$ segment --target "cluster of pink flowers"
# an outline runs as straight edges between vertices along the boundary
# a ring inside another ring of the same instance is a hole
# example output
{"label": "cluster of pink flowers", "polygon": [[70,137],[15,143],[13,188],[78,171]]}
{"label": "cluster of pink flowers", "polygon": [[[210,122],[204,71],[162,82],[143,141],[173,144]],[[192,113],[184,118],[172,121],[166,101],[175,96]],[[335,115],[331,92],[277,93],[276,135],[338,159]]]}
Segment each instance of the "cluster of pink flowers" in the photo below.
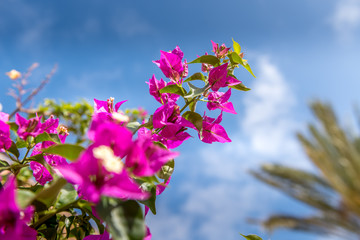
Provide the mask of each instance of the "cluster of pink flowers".
{"label": "cluster of pink flowers", "polygon": [[150,137],[145,131],[139,131],[137,139],[133,140],[133,133],[126,128],[126,117],[117,111],[124,101],[116,104],[114,110],[113,103],[113,97],[105,101],[95,99],[95,110],[89,132],[88,137],[93,143],[83,152],[78,161],[58,168],[62,175],[70,182],[78,186],[79,194],[85,199],[91,202],[97,203],[100,199],[101,195],[123,199],[143,200],[149,198],[149,193],[143,191],[137,183],[133,180],[131,176],[140,177],[152,176],[156,174],[164,164],[178,155],[178,153],[171,152],[156,145],[152,142]]}
{"label": "cluster of pink flowers", "polygon": [[[154,61],[159,67],[164,74],[170,81],[166,83],[163,79],[157,80],[154,75],[149,80],[148,84],[150,93],[162,106],[157,109],[153,115],[153,126],[156,130],[152,137],[153,141],[158,141],[162,143],[168,148],[172,149],[177,147],[191,135],[186,132],[187,128],[191,128],[197,130],[200,140],[206,143],[219,142],[231,142],[225,130],[220,124],[222,117],[222,111],[237,114],[232,103],[228,101],[231,95],[231,87],[242,82],[228,74],[229,63],[225,63],[219,66],[213,67],[211,64],[202,63],[202,70],[204,73],[209,72],[209,76],[207,80],[208,87],[203,92],[203,101],[207,101],[207,108],[210,110],[220,109],[221,113],[216,119],[206,116],[204,111],[202,129],[197,129],[193,123],[185,119],[181,115],[180,108],[177,104],[180,95],[173,93],[161,93],[161,89],[174,84],[181,86],[188,74],[188,65],[186,61],[182,62],[183,53],[178,46],[172,51],[168,52],[161,51],[161,55],[160,60]],[[230,48],[226,48],[224,44],[220,47],[212,41],[214,54],[219,58],[223,58],[228,52]],[[228,88],[227,92],[219,92],[220,88]]]}
{"label": "cluster of pink flowers", "polygon": [[[16,131],[19,138],[26,144],[28,150],[21,164],[28,164],[32,171],[35,180],[42,186],[54,179],[54,174],[60,175],[75,186],[79,198],[95,205],[99,203],[103,196],[125,200],[144,201],[155,195],[160,195],[169,183],[171,177],[161,178],[164,180],[161,184],[156,177],[163,167],[179,154],[168,149],[175,149],[192,136],[187,130],[195,131],[201,141],[208,143],[218,142],[223,143],[231,141],[221,123],[223,112],[237,114],[230,100],[232,87],[242,83],[231,74],[234,67],[231,61],[225,59],[230,50],[224,44],[220,46],[212,41],[215,61],[199,61],[202,65],[202,73],[198,73],[199,79],[203,81],[205,86],[198,89],[189,83],[190,90],[183,89],[183,84],[195,79],[188,77],[189,72],[187,60],[183,60],[184,55],[178,46],[170,52],[161,51],[160,60],[153,61],[170,81],[157,80],[154,75],[148,80],[149,92],[161,105],[150,117],[147,122],[143,122],[138,128],[131,131],[128,126],[130,118],[119,109],[126,100],[114,104],[114,99],[110,98],[105,101],[94,99],[94,111],[88,131],[88,138],[91,144],[84,149],[76,161],[69,163],[63,156],[47,153],[46,150],[58,144],[64,144],[68,133],[65,127],[59,125],[59,120],[51,116],[42,123],[40,117],[36,116],[28,120],[17,113],[15,117]],[[15,199],[15,178],[9,177],[6,185],[0,192],[0,196],[7,203],[0,205],[0,238],[29,239],[36,239],[37,232],[26,225],[31,218],[34,210],[31,206],[25,209],[20,209],[17,205]],[[8,152],[15,144],[10,137],[9,115],[0,111],[0,152]],[[198,101],[207,102],[207,108],[211,111],[219,109],[220,113],[216,118],[208,117],[205,112],[201,115],[194,110]],[[156,191],[152,193],[142,185],[142,181],[147,178],[157,179],[150,184],[155,184]],[[109,239],[110,235],[106,231],[101,235],[84,237],[84,239]],[[177,102],[181,96],[186,104],[181,108]],[[145,240],[150,240],[151,234],[147,227]],[[150,209],[145,205],[145,217]],[[37,161],[37,156],[41,156],[44,161]],[[27,159],[27,155],[32,148],[31,156]],[[46,140],[39,140],[40,136],[45,136]],[[188,106],[190,111],[182,113]],[[202,74],[207,73],[207,78]],[[206,54],[202,57],[210,57]],[[224,87],[226,91],[221,92]]]}

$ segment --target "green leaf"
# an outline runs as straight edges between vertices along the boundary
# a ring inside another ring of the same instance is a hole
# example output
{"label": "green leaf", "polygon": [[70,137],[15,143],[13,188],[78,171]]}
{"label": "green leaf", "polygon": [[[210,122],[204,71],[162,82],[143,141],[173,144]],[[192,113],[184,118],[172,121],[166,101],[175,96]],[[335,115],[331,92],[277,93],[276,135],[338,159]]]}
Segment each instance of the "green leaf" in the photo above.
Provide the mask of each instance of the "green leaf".
{"label": "green leaf", "polygon": [[0,160],[0,169],[2,167],[6,167],[10,166],[8,162],[4,160]]}
{"label": "green leaf", "polygon": [[27,158],[26,159],[26,160],[31,161],[35,161],[40,163],[44,165],[45,164],[44,161],[45,161],[42,153],[40,154],[34,155]]}
{"label": "green leaf", "polygon": [[198,72],[199,73],[196,73],[191,76],[184,81],[185,82],[193,81],[196,80],[200,80],[205,81],[205,77],[202,73]]}
{"label": "green leaf", "polygon": [[241,84],[234,85],[232,86],[228,86],[231,88],[242,91],[248,91],[252,89],[246,87],[243,83],[239,83]]}
{"label": "green leaf", "polygon": [[57,201],[56,202],[56,208],[60,208],[65,205],[75,201],[78,195],[77,196],[77,192],[74,188],[72,184],[68,183],[66,183],[64,187],[60,190]]}
{"label": "green leaf", "polygon": [[184,96],[186,93],[185,89],[184,89],[181,87],[175,84],[170,84],[172,85],[169,85],[159,90],[160,93],[171,93],[176,94],[182,96]]}
{"label": "green leaf", "polygon": [[190,111],[186,111],[182,116],[183,117],[187,120],[194,124],[195,127],[200,131],[202,130],[203,126],[203,119],[201,115],[195,112]]}
{"label": "green leaf", "polygon": [[84,200],[81,200],[77,203],[80,208],[84,211],[94,220],[98,227],[100,234],[104,234],[103,233],[105,229],[104,226],[100,220],[99,219],[99,218],[93,215],[93,211],[91,205],[90,207],[90,203]]}
{"label": "green leaf", "polygon": [[57,144],[59,145],[54,145],[47,148],[40,150],[44,153],[46,153],[58,155],[63,157],[71,161],[77,160],[78,159],[80,154],[85,148],[79,145],[67,144]]}
{"label": "green leaf", "polygon": [[158,177],[165,180],[166,183],[167,181],[171,176],[174,170],[175,161],[173,160],[171,160],[169,161],[161,167],[161,169],[158,173]]}
{"label": "green leaf", "polygon": [[18,203],[20,208],[23,209],[30,205],[34,198],[35,194],[35,193],[29,190],[23,189],[17,189],[16,192],[17,203]]}
{"label": "green leaf", "polygon": [[206,63],[211,65],[216,66],[220,64],[220,60],[216,57],[212,55],[204,55],[196,59],[191,62],[187,63],[189,64],[196,63]]}
{"label": "green leaf", "polygon": [[59,178],[59,179],[51,183],[52,184],[48,187],[43,189],[42,191],[35,195],[36,196],[32,199],[34,200],[37,200],[43,203],[48,207],[50,207],[56,199],[60,191],[67,182],[65,179],[61,178]]}
{"label": "green leaf", "polygon": [[114,199],[105,197],[102,197],[101,201],[97,204],[96,209],[99,216],[105,221],[113,240],[143,240],[145,233],[145,225],[142,211],[140,205],[135,201],[130,200],[124,202],[118,199]]}
{"label": "green leaf", "polygon": [[263,239],[258,236],[253,234],[245,236],[246,235],[240,234],[242,236],[248,240],[261,240]]}
{"label": "green leaf", "polygon": [[11,153],[15,156],[17,157],[15,158],[19,158],[20,154],[16,145],[12,140],[12,142],[11,147],[8,149],[6,150]]}
{"label": "green leaf", "polygon": [[242,65],[247,71],[248,69],[248,72],[252,74],[255,79],[256,77],[252,71],[249,64],[247,62],[243,62],[245,63],[242,63]]}
{"label": "green leaf", "polygon": [[209,87],[209,84],[206,84],[203,88],[199,88],[195,86],[189,82],[186,84],[188,84],[190,89],[188,94],[183,97],[186,98],[192,98],[203,94],[205,90]]}
{"label": "green leaf", "polygon": [[149,207],[149,208],[154,215],[156,215],[156,208],[155,204],[156,198],[156,185],[148,182],[145,182],[140,185],[142,189],[146,191],[151,193],[151,195],[147,200],[139,201],[140,202]]}
{"label": "green leaf", "polygon": [[[189,105],[189,107],[190,111],[195,112],[197,103],[197,101],[192,101]],[[190,102],[192,99],[189,99]]]}
{"label": "green leaf", "polygon": [[27,143],[27,142],[19,138],[18,138],[16,142],[16,147],[19,148],[26,148],[28,144]]}
{"label": "green leaf", "polygon": [[233,40],[235,39],[232,39],[233,43],[233,48],[235,53],[237,53],[239,55],[241,52],[241,46],[235,41]]}
{"label": "green leaf", "polygon": [[17,132],[17,131],[19,127],[15,122],[7,122],[7,123],[10,127],[10,129],[16,132]]}
{"label": "green leaf", "polygon": [[35,143],[39,143],[45,141],[49,141],[54,142],[60,144],[61,142],[57,134],[49,134],[46,132],[43,133],[35,137]]}
{"label": "green leaf", "polygon": [[230,58],[231,63],[239,64],[243,64],[243,60],[242,59],[236,52],[231,52],[233,53],[228,54],[229,60]]}
{"label": "green leaf", "polygon": [[127,124],[127,128],[128,128],[133,132],[141,126],[142,125],[138,122],[136,121],[134,122],[130,122]]}

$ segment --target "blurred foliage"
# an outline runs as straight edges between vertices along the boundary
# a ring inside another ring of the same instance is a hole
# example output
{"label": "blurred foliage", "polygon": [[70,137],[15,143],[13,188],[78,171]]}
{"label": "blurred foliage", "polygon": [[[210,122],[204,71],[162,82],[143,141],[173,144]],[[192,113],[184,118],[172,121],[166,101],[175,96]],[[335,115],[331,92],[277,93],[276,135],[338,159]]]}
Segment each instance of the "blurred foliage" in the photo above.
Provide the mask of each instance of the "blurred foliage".
{"label": "blurred foliage", "polygon": [[261,223],[269,232],[281,227],[296,230],[325,234],[341,236],[345,239],[359,239],[360,235],[360,136],[356,136],[353,132],[349,133],[339,126],[339,123],[331,106],[320,102],[314,102],[310,107],[321,125],[316,125],[310,124],[308,127],[310,133],[308,137],[300,133],[297,136],[308,156],[318,169],[320,173],[313,173],[276,164],[265,164],[258,170],[250,172],[252,175],[263,182],[276,188],[287,195],[304,203],[311,207],[315,210],[314,214],[307,216],[296,216],[280,214],[270,216]]}
{"label": "blurred foliage", "polygon": [[[61,101],[58,104],[55,100],[49,99],[45,99],[43,103],[39,105],[38,109],[36,111],[39,116],[45,115],[46,116],[54,115],[55,117],[60,119],[60,123],[67,128],[69,133],[75,134],[76,138],[76,143],[82,143],[86,141],[87,131],[91,118],[93,111],[93,106],[87,101],[83,99],[79,102],[74,103]],[[28,117],[34,117],[34,114],[33,114]]]}

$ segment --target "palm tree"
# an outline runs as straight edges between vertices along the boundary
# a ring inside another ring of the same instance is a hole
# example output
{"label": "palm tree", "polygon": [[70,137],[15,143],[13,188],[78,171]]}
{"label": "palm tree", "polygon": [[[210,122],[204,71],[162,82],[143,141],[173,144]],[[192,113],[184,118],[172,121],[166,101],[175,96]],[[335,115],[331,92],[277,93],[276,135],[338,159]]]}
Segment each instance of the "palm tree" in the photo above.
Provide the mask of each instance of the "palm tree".
{"label": "palm tree", "polygon": [[296,134],[310,160],[314,163],[317,168],[319,173],[314,173],[283,166],[278,164],[265,164],[258,170],[250,172],[251,174],[261,181],[274,187],[286,194],[310,206],[314,209],[314,213],[309,216],[275,215],[270,216],[261,222],[264,227],[270,231],[281,227],[296,230],[341,236],[345,239],[360,239],[360,136],[346,133],[340,126],[330,105],[324,104],[319,102],[314,102],[310,107],[321,125],[317,126],[310,124],[308,128],[310,133],[308,137],[302,134]]}

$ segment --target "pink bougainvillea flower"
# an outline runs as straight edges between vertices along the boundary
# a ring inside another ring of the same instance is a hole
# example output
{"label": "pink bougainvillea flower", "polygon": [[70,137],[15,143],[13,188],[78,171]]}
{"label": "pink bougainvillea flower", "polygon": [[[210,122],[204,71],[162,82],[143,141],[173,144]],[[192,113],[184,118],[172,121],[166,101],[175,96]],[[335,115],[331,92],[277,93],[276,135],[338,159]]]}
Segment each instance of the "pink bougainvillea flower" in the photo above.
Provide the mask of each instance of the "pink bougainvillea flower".
{"label": "pink bougainvillea flower", "polygon": [[117,112],[121,105],[127,101],[127,100],[122,101],[115,104],[115,107],[114,104],[114,98],[111,97],[105,101],[94,99],[94,114],[100,113],[101,112],[112,113]]}
{"label": "pink bougainvillea flower", "polygon": [[53,179],[53,178],[50,173],[46,168],[44,165],[35,161],[31,161],[30,164],[30,168],[32,169],[34,178],[39,184],[44,185],[49,181],[52,181]]}
{"label": "pink bougainvillea flower", "polygon": [[[53,179],[50,173],[46,167],[42,164],[31,160],[30,164],[30,168],[32,169],[35,179],[39,184],[44,185],[49,181],[52,181]],[[65,158],[62,157],[57,155],[49,154],[45,154],[44,157],[45,161],[51,166],[53,167],[68,164]],[[40,143],[36,144],[31,154],[31,156],[37,155],[42,153],[41,149],[44,149],[56,144],[56,143],[49,141],[45,141]],[[62,143],[64,143],[67,135],[68,135],[68,133],[65,127],[61,126],[60,128],[59,126],[59,137]],[[56,128],[53,132],[55,133],[57,132]]]}
{"label": "pink bougainvillea flower", "polygon": [[171,52],[160,51],[161,55],[159,60],[153,61],[162,71],[167,78],[169,78],[176,83],[181,83],[181,78],[186,77],[188,72],[187,71],[187,66],[186,62],[182,64],[183,53],[178,46]]}
{"label": "pink bougainvillea flower", "polygon": [[54,117],[52,114],[45,122],[41,124],[41,130],[42,132],[46,132],[50,134],[55,134],[57,133],[57,129],[59,124],[59,119],[54,119]]}
{"label": "pink bougainvillea flower", "polygon": [[97,203],[100,199],[101,195],[123,199],[144,200],[149,197],[149,193],[143,192],[137,183],[131,179],[123,165],[121,159],[114,155],[110,147],[102,145],[100,146],[91,145],[88,149],[83,152],[79,160],[66,166],[59,166],[58,169],[66,180],[73,184],[78,185],[78,189],[79,195],[90,202]]}
{"label": "pink bougainvillea flower", "polygon": [[34,229],[29,227],[26,223],[30,221],[33,214],[33,207],[27,207],[26,209],[22,210],[19,208],[16,202],[15,190],[16,190],[15,182],[15,178],[11,177],[0,191],[0,197],[1,201],[0,208],[0,239],[27,240],[36,240],[37,233]]}
{"label": "pink bougainvillea flower", "polygon": [[154,74],[147,84],[149,85],[149,89],[150,95],[152,95],[156,100],[162,104],[165,104],[169,102],[176,102],[180,96],[180,95],[168,93],[160,93],[159,91],[166,86],[173,84],[175,84],[172,82],[166,83],[162,78],[159,80],[156,79],[155,76]]}
{"label": "pink bougainvillea flower", "polygon": [[26,140],[28,136],[36,137],[38,135],[44,132],[43,128],[42,130],[42,125],[40,121],[41,117],[36,116],[36,117],[33,118],[28,120],[22,117],[17,113],[15,117],[15,121],[16,123],[19,127],[17,132],[19,137],[24,140]]}
{"label": "pink bougainvillea flower", "polygon": [[209,80],[208,80],[212,90],[214,91],[218,91],[221,87],[231,86],[236,85],[241,83],[242,82],[238,80],[233,77],[229,76],[227,76],[227,71],[228,63],[226,63],[224,64],[219,66],[212,69],[209,74]]}
{"label": "pink bougainvillea flower", "polygon": [[96,129],[104,123],[107,122],[114,122],[121,123],[121,124],[129,121],[129,117],[124,114],[118,111],[121,105],[127,101],[127,100],[122,101],[115,104],[115,108],[114,105],[114,98],[111,97],[105,101],[94,99],[94,115],[92,116],[92,120],[89,129],[88,134],[88,138],[93,141],[94,141],[94,135],[96,131]]}
{"label": "pink bougainvillea flower", "polygon": [[122,158],[128,154],[133,143],[132,140],[132,132],[125,127],[123,127],[115,123],[109,122],[104,123],[98,127],[96,132],[95,132],[93,141],[98,145],[103,145],[111,147],[112,150],[116,156]]}
{"label": "pink bougainvillea flower", "polygon": [[[6,123],[8,120],[8,114],[7,116],[5,115],[0,116],[2,120],[0,120],[0,152],[5,152],[5,150],[10,148],[12,143],[10,137],[10,126],[7,124]],[[1,114],[1,111],[0,113]],[[3,121],[4,120],[6,121]]]}
{"label": "pink bougainvillea flower", "polygon": [[199,135],[200,140],[206,143],[221,142],[219,143],[231,142],[231,140],[228,136],[224,128],[220,125],[219,124],[222,120],[222,111],[221,113],[216,119],[209,117],[205,116],[205,112],[203,118],[203,128]]}
{"label": "pink bougainvillea flower", "polygon": [[177,125],[185,127],[195,128],[195,126],[189,121],[184,118],[180,115],[180,109],[178,105],[172,102],[170,102],[160,107],[154,112],[153,117],[153,127],[156,128],[160,128],[167,125]]}
{"label": "pink bougainvillea flower", "polygon": [[172,149],[176,148],[182,144],[183,142],[191,137],[191,135],[186,132],[186,128],[182,126],[176,125],[169,125],[164,127],[159,133],[152,136],[152,140],[160,142],[166,146],[167,148]]}
{"label": "pink bougainvillea flower", "polygon": [[209,101],[207,104],[208,109],[211,110],[220,109],[226,112],[236,114],[236,112],[234,108],[232,103],[228,101],[231,95],[231,90],[230,87],[228,91],[224,93],[220,92],[212,92],[208,95],[208,99]]}
{"label": "pink bougainvillea flower", "polygon": [[228,63],[221,65],[212,69],[209,74],[209,78],[208,80],[213,91],[218,91],[221,87],[225,87],[227,86],[226,81],[227,83],[227,71]]}
{"label": "pink bougainvillea flower", "polygon": [[177,152],[172,152],[154,144],[151,139],[151,138],[145,135],[140,135],[136,140],[133,145],[130,152],[126,158],[125,165],[128,168],[132,170],[133,174],[140,177],[147,176],[151,176],[158,172],[163,165],[167,162],[179,155]]}
{"label": "pink bougainvillea flower", "polygon": [[151,240],[152,236],[151,232],[150,231],[149,227],[146,226],[146,234],[143,240]]}
{"label": "pink bougainvillea flower", "polygon": [[225,44],[222,44],[219,48],[219,44],[215,43],[211,40],[213,47],[213,52],[215,53],[216,57],[221,58],[225,57],[226,56],[228,52],[231,48],[226,48]]}

